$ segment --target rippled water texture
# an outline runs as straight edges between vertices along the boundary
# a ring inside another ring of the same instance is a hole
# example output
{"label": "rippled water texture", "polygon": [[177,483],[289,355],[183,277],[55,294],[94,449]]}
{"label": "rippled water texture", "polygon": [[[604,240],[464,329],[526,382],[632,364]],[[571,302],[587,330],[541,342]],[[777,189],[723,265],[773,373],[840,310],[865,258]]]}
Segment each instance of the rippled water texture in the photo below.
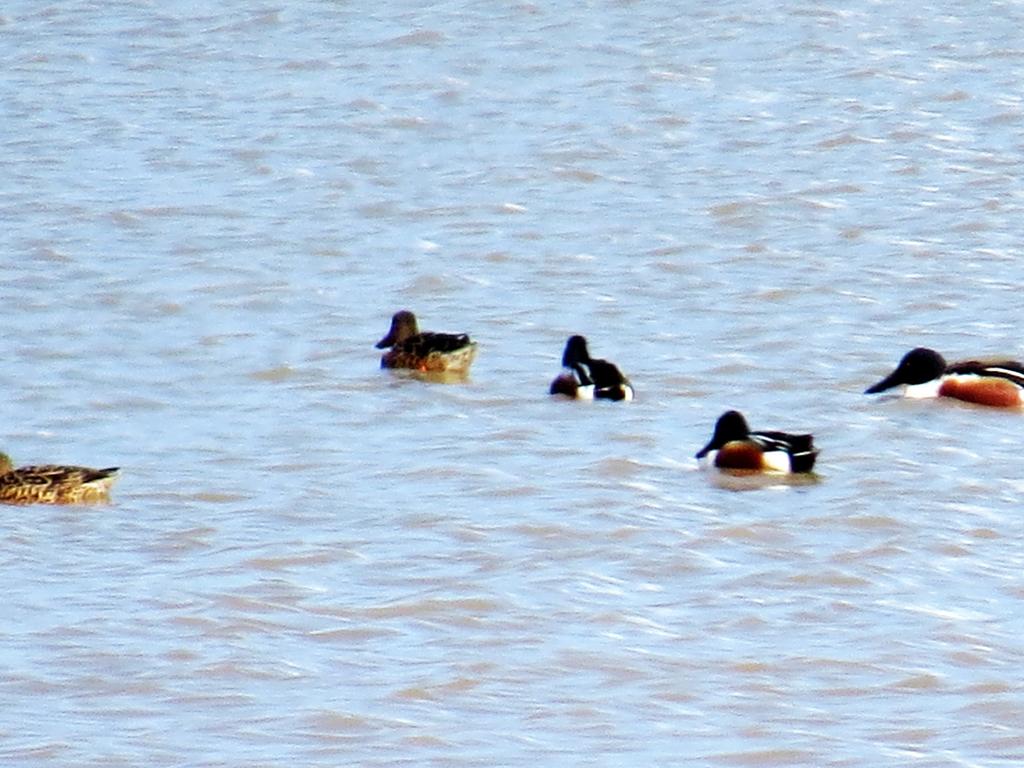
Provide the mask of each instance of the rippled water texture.
{"label": "rippled water texture", "polygon": [[[1024,10],[1019,3],[804,3],[372,4],[301,0],[280,6],[171,2],[8,3],[0,18],[0,214],[4,448],[16,459],[124,467],[111,506],[3,508],[0,555],[5,620],[0,628],[0,763],[13,766],[670,766],[1017,766],[1024,762],[1021,414],[861,395],[915,345],[933,346],[952,359],[989,353],[1021,357]],[[820,448],[818,482],[731,488],[698,473],[693,458],[724,409],[741,409],[755,428],[813,431]],[[397,308],[414,309],[426,329],[471,333],[481,347],[468,382],[436,385],[380,371],[374,346]],[[569,333],[586,334],[594,354],[618,362],[639,393],[632,404],[556,402],[545,395]]]}

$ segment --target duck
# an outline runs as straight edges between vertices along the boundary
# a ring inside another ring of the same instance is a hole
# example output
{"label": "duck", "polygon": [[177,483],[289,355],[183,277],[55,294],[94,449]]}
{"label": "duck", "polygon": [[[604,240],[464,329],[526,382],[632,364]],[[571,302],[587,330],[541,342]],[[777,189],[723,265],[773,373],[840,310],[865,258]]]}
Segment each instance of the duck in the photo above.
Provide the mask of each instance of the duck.
{"label": "duck", "polygon": [[721,469],[756,472],[808,473],[813,470],[818,451],[814,446],[812,434],[793,434],[777,431],[751,431],[744,416],[736,410],[729,410],[721,415],[716,422],[712,439],[695,455],[703,464]]}
{"label": "duck", "polygon": [[1001,408],[1018,408],[1024,405],[1024,365],[1018,361],[1003,359],[978,359],[947,363],[941,354],[930,348],[918,347],[905,354],[894,371],[880,381],[865,390],[865,394],[874,394],[902,386],[904,397],[919,398],[946,397],[985,406]]}
{"label": "duck", "polygon": [[605,399],[615,401],[629,401],[634,399],[635,392],[631,383],[614,364],[605,360],[591,358],[587,346],[587,340],[582,335],[574,335],[569,337],[564,350],[562,359],[563,371],[552,382],[549,389],[550,395],[561,395],[580,400]]}
{"label": "duck", "polygon": [[0,503],[13,504],[79,504],[103,502],[109,500],[109,492],[119,473],[119,467],[96,469],[79,466],[57,465],[32,465],[15,468],[7,454],[0,453]]}
{"label": "duck", "polygon": [[477,352],[477,344],[466,334],[457,334],[426,332],[419,332],[417,320],[413,312],[402,310],[393,315],[389,331],[375,346],[379,349],[389,349],[381,358],[381,368],[398,369],[407,369],[421,372],[454,374],[463,375],[467,374]]}

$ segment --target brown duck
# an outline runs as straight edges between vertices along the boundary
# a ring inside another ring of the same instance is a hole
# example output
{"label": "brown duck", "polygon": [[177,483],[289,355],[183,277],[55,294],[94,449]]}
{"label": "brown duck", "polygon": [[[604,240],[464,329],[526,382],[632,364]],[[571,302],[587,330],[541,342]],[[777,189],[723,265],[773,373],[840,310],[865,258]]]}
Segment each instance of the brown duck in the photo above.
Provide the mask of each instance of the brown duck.
{"label": "brown duck", "polygon": [[408,369],[422,372],[466,375],[476,355],[477,345],[465,334],[420,332],[415,315],[411,311],[403,310],[394,314],[389,332],[375,345],[379,349],[391,348],[381,357],[381,368]]}
{"label": "brown duck", "polygon": [[110,489],[117,477],[119,467],[95,469],[80,466],[46,465],[25,466],[15,469],[7,454],[0,453],[0,503],[13,504],[81,504],[108,501]]}

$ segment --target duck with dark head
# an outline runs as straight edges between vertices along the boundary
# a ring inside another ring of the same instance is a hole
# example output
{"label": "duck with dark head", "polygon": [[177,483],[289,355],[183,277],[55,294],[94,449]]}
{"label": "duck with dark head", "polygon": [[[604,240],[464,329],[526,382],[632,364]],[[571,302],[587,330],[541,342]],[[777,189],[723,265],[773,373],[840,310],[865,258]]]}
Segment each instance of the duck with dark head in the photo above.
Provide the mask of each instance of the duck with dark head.
{"label": "duck with dark head", "polygon": [[579,400],[604,399],[615,401],[633,400],[635,394],[632,384],[614,364],[605,360],[592,358],[589,353],[586,339],[580,335],[573,335],[567,340],[562,359],[563,370],[551,383],[549,391],[553,395],[562,395]]}

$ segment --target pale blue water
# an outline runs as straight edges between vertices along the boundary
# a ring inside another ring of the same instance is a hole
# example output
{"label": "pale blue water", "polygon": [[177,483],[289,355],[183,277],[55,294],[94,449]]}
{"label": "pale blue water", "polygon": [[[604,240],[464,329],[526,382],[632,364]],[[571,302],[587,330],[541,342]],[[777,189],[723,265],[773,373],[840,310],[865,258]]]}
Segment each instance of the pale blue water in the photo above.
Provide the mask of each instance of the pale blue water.
{"label": "pale blue water", "polygon": [[[596,3],[562,9],[527,3],[364,6],[333,2],[264,6],[80,2],[6,5],[0,27],[0,210],[4,447],[17,459],[123,466],[110,507],[5,509],[0,522],[0,567],[7,617],[0,630],[0,757],[5,765],[408,765],[1011,766],[1023,761],[1020,414],[862,396],[913,345],[931,345],[951,358],[987,354],[1021,356],[1022,7],[1017,3],[812,5]],[[815,432],[821,482],[728,491],[699,473],[692,458],[725,408],[741,408],[755,427]],[[436,387],[379,372],[375,349],[393,311],[408,307],[427,329],[471,332],[481,345],[470,382]],[[640,396],[629,405],[563,403],[545,397],[567,335],[578,332],[629,374]]]}

